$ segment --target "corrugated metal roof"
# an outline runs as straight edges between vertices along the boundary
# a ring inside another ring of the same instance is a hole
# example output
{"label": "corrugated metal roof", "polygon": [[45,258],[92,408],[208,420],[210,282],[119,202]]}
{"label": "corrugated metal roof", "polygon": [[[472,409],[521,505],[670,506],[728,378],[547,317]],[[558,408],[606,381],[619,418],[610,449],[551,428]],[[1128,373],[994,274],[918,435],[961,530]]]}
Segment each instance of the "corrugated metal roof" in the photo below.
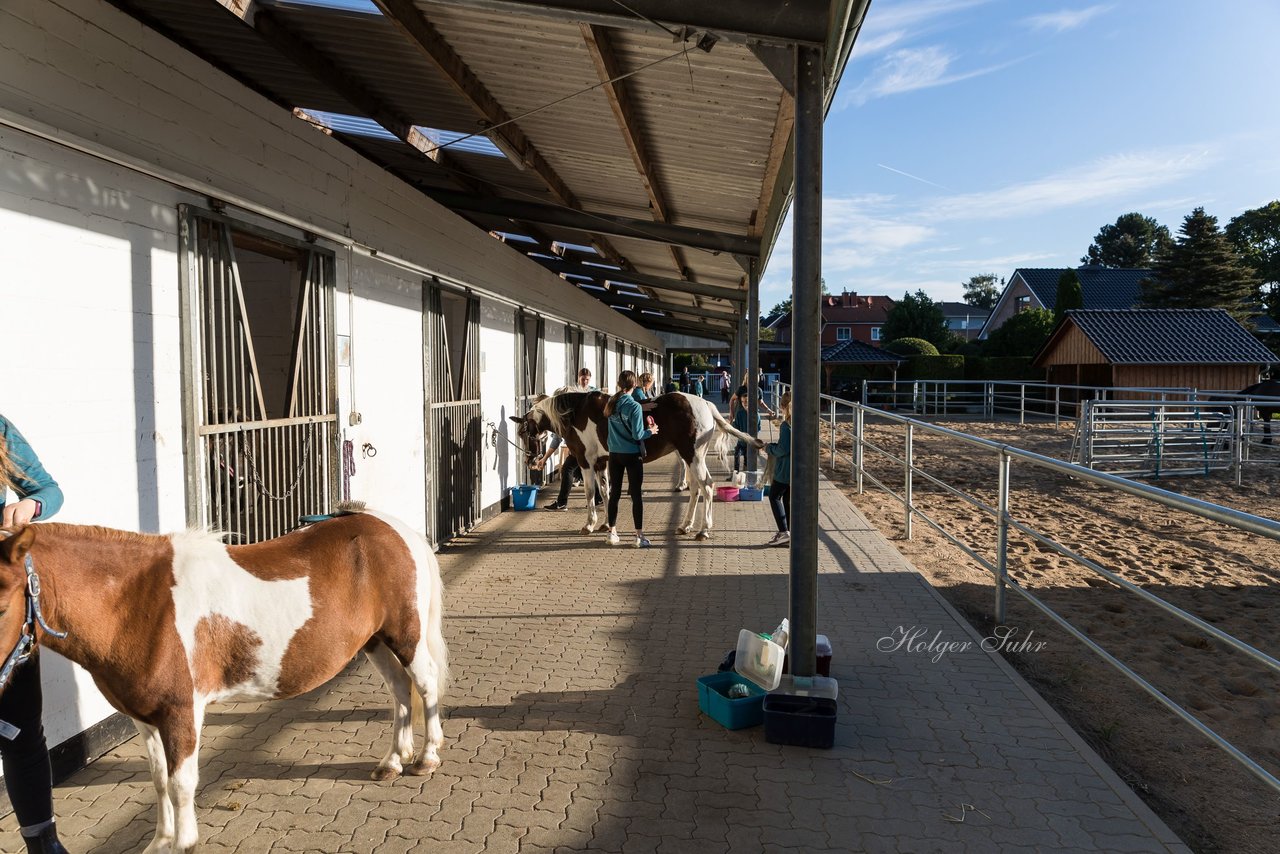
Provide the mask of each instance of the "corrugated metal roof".
{"label": "corrugated metal roof", "polygon": [[[653,219],[650,197],[586,43],[590,33],[574,21],[493,12],[430,0],[411,0],[424,22],[522,132],[555,175],[449,145],[439,163],[394,138],[363,135],[369,128],[357,119],[381,113],[417,125],[466,135],[488,128],[467,82],[451,81],[413,40],[367,0],[259,0],[254,8],[320,58],[320,78],[336,68],[346,78],[329,86],[281,53],[249,23],[210,0],[112,0],[285,107],[348,115],[352,120],[329,121],[336,138],[421,188],[458,190],[492,198],[562,204],[564,187],[585,211],[644,222]],[[636,72],[622,83],[632,102],[632,130],[648,153],[657,192],[667,208],[667,223],[736,235],[758,234],[767,216],[777,216],[777,196],[761,199],[771,167],[777,168],[782,148],[773,139],[785,93],[764,66],[743,44],[722,40],[708,52],[684,47],[659,27],[630,21],[634,28],[596,30],[624,73]],[[539,239],[612,246],[638,272],[672,279],[683,278],[677,257],[697,283],[740,290],[746,281],[741,266],[726,253],[671,247],[641,239],[596,235],[566,227],[532,226],[498,214],[463,214],[480,227],[529,234]],[[657,297],[674,305],[729,306],[724,301],[660,290]],[[832,0],[832,21],[845,22],[862,5],[851,0]],[[335,87],[363,103],[352,105]],[[837,80],[844,57],[834,59]],[[770,10],[755,0],[764,19]]]}
{"label": "corrugated metal roof", "polygon": [[[1269,364],[1279,361],[1276,356],[1225,311],[1220,309],[1136,309],[1132,310],[1070,310],[1063,325],[1075,324],[1112,364]],[[1051,339],[1037,359],[1043,356],[1053,343]]]}

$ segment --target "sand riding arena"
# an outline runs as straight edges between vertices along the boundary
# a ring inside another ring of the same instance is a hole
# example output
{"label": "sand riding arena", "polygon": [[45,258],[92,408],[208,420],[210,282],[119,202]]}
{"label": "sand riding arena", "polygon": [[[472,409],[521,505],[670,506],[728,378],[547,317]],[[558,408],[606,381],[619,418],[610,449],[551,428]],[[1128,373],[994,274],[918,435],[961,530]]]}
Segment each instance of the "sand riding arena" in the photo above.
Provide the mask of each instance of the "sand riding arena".
{"label": "sand riding arena", "polygon": [[[1033,641],[1005,655],[1186,841],[1200,851],[1274,851],[1274,793],[1225,754],[1019,596],[1010,593],[1006,624]],[[1009,507],[1013,518],[1265,653],[1275,655],[1280,616],[1280,566],[1274,541],[1063,475],[1017,464],[1012,467]],[[1280,678],[1263,666],[1017,531],[1009,531],[1009,575],[1135,671],[1274,774],[1280,764]],[[855,503],[968,619],[984,632],[992,628],[994,590],[991,573],[917,517],[912,540],[905,539],[904,505],[866,479],[860,495],[853,483],[849,432],[838,431],[836,469],[828,471]],[[993,507],[997,500],[997,455],[918,429],[914,436],[913,461],[916,468]],[[1280,467],[1256,467],[1238,488],[1229,472],[1146,481],[1166,489],[1271,519],[1280,518]],[[988,560],[995,559],[996,525],[993,517],[917,473],[912,504]],[[1063,460],[1069,456],[1073,427],[965,421],[945,426]],[[901,457],[905,448],[903,427],[866,419],[865,440]],[[902,464],[867,450],[864,470],[900,493],[904,482]],[[823,464],[829,466],[828,435],[823,434]]]}

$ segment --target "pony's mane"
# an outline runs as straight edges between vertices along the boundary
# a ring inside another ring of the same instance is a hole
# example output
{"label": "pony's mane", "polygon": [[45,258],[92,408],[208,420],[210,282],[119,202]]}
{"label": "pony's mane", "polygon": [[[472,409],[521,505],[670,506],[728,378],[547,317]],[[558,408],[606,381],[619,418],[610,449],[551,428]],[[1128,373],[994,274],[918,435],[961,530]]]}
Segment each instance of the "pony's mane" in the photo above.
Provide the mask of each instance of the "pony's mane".
{"label": "pony's mane", "polygon": [[576,392],[557,393],[538,401],[533,408],[547,417],[552,426],[552,432],[562,437],[566,436],[569,422],[565,418],[571,413],[567,410],[563,411],[560,399]]}
{"label": "pony's mane", "polygon": [[140,533],[93,525],[80,525],[65,523],[48,522],[39,524],[37,529],[38,533],[60,534],[77,538],[88,537],[106,542],[135,543],[153,543],[170,535]]}

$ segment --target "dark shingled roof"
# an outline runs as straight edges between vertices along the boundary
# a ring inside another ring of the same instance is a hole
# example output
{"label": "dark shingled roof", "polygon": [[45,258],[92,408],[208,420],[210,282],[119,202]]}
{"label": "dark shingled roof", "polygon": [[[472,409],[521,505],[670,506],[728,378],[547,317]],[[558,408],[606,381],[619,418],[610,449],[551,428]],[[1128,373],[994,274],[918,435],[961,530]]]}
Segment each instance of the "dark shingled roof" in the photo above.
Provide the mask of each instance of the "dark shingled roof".
{"label": "dark shingled roof", "polygon": [[[1089,310],[1069,310],[1066,317],[1078,327],[1112,364],[1270,364],[1280,360],[1223,309],[1205,309]],[[1055,334],[1040,355],[1044,354],[1059,336]]]}
{"label": "dark shingled roof", "polygon": [[877,363],[901,363],[905,360],[895,355],[857,340],[851,340],[823,348],[821,355],[821,362],[828,363],[862,364]]}
{"label": "dark shingled roof", "polygon": [[[1130,309],[1137,305],[1140,297],[1140,282],[1154,273],[1149,269],[1115,269],[1096,266],[1084,266],[1074,269],[1081,284],[1084,309]],[[1015,275],[1020,275],[1046,309],[1053,310],[1055,306],[1059,278],[1069,268],[1021,268],[1015,271]]]}

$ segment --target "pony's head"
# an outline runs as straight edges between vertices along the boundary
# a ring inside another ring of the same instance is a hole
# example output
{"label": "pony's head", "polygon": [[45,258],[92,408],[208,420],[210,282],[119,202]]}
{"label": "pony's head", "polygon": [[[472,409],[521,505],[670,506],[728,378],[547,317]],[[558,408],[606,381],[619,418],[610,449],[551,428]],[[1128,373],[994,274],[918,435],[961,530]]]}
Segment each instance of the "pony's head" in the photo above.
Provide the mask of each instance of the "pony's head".
{"label": "pony's head", "polygon": [[522,417],[510,416],[510,420],[517,425],[517,431],[518,444],[526,455],[526,466],[533,466],[542,455],[542,437],[550,428],[546,415],[536,406]]}
{"label": "pony's head", "polygon": [[0,577],[0,666],[18,644],[22,636],[26,615],[25,593],[27,582],[24,562],[35,540],[35,528],[28,525],[14,531],[0,529]]}

